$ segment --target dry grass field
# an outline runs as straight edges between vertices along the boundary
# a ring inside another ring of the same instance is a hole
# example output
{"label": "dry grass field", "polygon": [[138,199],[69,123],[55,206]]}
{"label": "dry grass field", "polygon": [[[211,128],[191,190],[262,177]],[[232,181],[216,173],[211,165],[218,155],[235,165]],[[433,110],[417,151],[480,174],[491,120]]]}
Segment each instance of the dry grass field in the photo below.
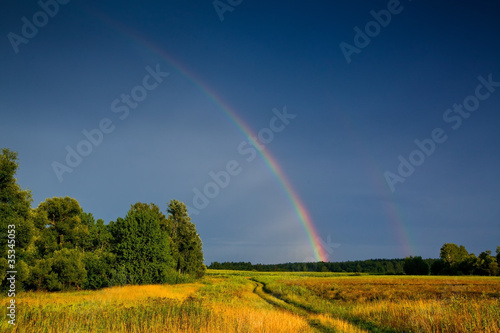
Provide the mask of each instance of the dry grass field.
{"label": "dry grass field", "polygon": [[7,323],[6,308],[9,299],[2,295],[2,319],[0,326],[1,332],[356,332],[500,332],[500,278],[466,277],[350,276],[344,274],[322,273],[271,273],[211,271],[197,283],[175,285],[157,285],[116,287],[95,291],[62,292],[58,293],[32,292],[18,294],[16,298],[16,326]]}
{"label": "dry grass field", "polygon": [[395,277],[385,276],[315,277],[288,276],[284,277],[263,277],[257,278],[265,284],[266,291],[288,303],[315,313],[320,313],[355,324],[370,331],[379,332],[500,332],[500,279],[496,277],[424,277],[402,276]]}

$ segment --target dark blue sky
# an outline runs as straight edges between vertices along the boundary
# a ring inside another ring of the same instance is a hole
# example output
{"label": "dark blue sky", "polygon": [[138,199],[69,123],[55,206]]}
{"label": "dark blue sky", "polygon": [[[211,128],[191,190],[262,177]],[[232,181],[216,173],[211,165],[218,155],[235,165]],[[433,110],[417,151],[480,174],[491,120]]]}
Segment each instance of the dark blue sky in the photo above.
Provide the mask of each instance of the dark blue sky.
{"label": "dark blue sky", "polygon": [[[413,256],[436,257],[443,242],[462,244],[475,254],[500,245],[500,132],[500,38],[499,2],[445,1],[434,2],[414,1],[224,1],[217,2],[231,9],[219,14],[211,1],[68,1],[42,0],[46,10],[36,1],[5,1],[0,16],[0,145],[20,153],[19,184],[32,190],[35,207],[47,197],[66,196],[77,198],[84,210],[108,222],[124,216],[133,202],[154,202],[165,211],[168,200],[179,199],[195,209],[194,191],[213,181],[210,174],[225,170],[229,161],[238,161],[240,169],[206,206],[190,214],[203,240],[206,261],[246,261],[269,263],[312,260],[313,252],[304,229],[281,185],[260,156],[249,162],[238,147],[246,138],[205,90],[209,89],[256,133],[270,127],[274,108],[297,116],[274,132],[265,149],[277,160],[310,213],[330,261]],[[68,148],[84,156],[67,158]],[[81,133],[93,133],[94,145]]]}

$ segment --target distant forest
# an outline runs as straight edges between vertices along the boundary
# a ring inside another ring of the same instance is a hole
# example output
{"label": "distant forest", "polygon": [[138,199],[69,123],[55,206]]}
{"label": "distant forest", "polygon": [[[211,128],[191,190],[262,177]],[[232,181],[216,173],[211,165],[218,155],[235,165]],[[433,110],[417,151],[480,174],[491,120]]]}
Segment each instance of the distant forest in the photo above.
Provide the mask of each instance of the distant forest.
{"label": "distant forest", "polygon": [[172,199],[167,205],[167,215],[163,214],[155,204],[135,203],[130,209],[124,218],[120,217],[108,224],[82,209],[77,200],[69,197],[56,197],[47,199],[35,208],[31,207],[32,199],[30,191],[21,189],[15,177],[18,166],[17,153],[4,148],[0,153],[0,270],[1,288],[11,292],[23,290],[47,290],[52,291],[76,289],[96,289],[118,285],[133,284],[175,283],[191,281],[204,275],[206,268],[203,262],[202,242],[188,214],[186,204]]}
{"label": "distant forest", "polygon": [[208,268],[222,270],[240,270],[269,272],[273,271],[278,272],[332,272],[365,273],[387,275],[400,275],[404,274],[413,275],[478,275],[491,276],[500,275],[500,271],[498,265],[500,261],[500,246],[497,247],[496,256],[491,255],[491,251],[484,251],[477,257],[472,253],[468,253],[464,246],[458,246],[452,243],[447,243],[442,246],[439,259],[423,259],[418,256],[401,259],[375,259],[355,261],[337,262],[318,262],[296,263],[272,264],[253,264],[249,262],[212,262]]}

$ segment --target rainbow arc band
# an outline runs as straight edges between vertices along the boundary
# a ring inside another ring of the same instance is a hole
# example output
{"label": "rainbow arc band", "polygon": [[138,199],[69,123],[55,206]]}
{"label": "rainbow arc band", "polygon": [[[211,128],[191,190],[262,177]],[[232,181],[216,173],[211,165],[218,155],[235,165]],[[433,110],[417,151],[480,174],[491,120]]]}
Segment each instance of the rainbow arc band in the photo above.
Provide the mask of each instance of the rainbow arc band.
{"label": "rainbow arc band", "polygon": [[[256,137],[252,130],[245,123],[237,113],[230,107],[198,77],[187,69],[184,65],[172,57],[165,51],[138,33],[132,30],[103,13],[96,10],[91,10],[87,8],[89,14],[96,16],[102,21],[118,32],[140,44],[156,54],[163,59],[178,72],[194,83],[196,87],[214,103],[218,106],[218,107],[236,127],[242,134],[247,139],[255,143],[252,137]],[[290,202],[306,233],[314,254],[315,260],[327,262],[328,256],[322,246],[321,241],[313,221],[306,207],[277,161],[267,149],[262,150],[257,150],[264,161],[277,180]]]}

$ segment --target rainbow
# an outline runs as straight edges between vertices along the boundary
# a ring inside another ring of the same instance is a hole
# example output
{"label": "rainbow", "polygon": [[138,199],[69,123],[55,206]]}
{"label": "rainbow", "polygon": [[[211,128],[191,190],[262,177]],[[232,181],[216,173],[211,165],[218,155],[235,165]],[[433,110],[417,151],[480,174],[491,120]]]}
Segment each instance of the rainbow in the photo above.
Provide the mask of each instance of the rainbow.
{"label": "rainbow", "polygon": [[379,165],[375,163],[375,159],[370,157],[370,152],[366,147],[358,132],[347,116],[341,117],[342,124],[349,130],[351,138],[365,160],[363,164],[370,175],[369,179],[371,180],[373,186],[377,191],[377,193],[381,194],[383,199],[382,205],[395,237],[404,257],[417,254],[416,247],[411,239],[409,231],[404,220],[404,215],[400,208],[396,203],[395,196],[390,191],[383,176],[383,172]]}
{"label": "rainbow", "polygon": [[[252,137],[257,137],[252,130],[235,111],[226,103],[198,77],[187,69],[184,65],[172,57],[158,46],[149,41],[144,37],[108,16],[105,13],[86,7],[86,11],[90,14],[96,16],[102,21],[110,26],[116,31],[132,39],[157,54],[185,77],[194,83],[197,88],[206,96],[215,103],[218,107],[243,135],[251,141],[255,143]],[[257,150],[267,166],[274,175],[291,204],[306,233],[316,261],[328,262],[328,256],[322,246],[321,241],[313,221],[304,203],[274,156],[267,149]]]}

